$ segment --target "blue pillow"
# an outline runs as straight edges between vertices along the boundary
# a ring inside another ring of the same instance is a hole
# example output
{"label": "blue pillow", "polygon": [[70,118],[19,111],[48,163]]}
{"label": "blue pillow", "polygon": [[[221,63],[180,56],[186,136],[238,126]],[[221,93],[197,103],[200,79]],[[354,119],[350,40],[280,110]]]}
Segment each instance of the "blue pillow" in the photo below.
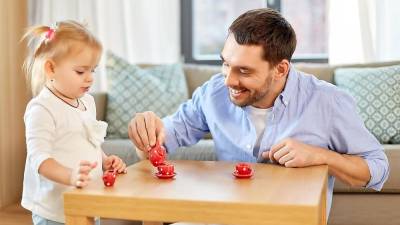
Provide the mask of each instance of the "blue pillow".
{"label": "blue pillow", "polygon": [[181,64],[176,64],[155,66],[144,69],[132,64],[121,58],[109,52],[108,51],[106,59],[106,66],[108,89],[108,97],[106,117],[108,124],[108,138],[128,138],[128,124],[133,117],[137,112],[152,111],[156,113],[159,117],[163,117],[175,112],[181,103],[188,99],[188,92],[184,72]]}
{"label": "blue pillow", "polygon": [[335,71],[334,79],[337,86],[349,92],[354,98],[357,104],[358,112],[364,121],[367,128],[382,144],[400,144],[400,65],[374,68],[340,68]]}

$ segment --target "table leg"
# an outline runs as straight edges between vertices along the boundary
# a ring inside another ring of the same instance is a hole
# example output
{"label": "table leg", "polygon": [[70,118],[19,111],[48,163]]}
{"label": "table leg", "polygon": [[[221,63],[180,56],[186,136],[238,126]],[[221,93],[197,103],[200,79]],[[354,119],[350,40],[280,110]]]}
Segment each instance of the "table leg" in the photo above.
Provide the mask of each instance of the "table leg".
{"label": "table leg", "polygon": [[320,208],[320,225],[326,225],[327,223],[326,211],[327,197],[327,181],[325,181],[325,184],[322,192]]}
{"label": "table leg", "polygon": [[163,225],[163,222],[159,222],[149,221],[143,221],[142,225]]}
{"label": "table leg", "polygon": [[93,217],[77,216],[67,216],[65,217],[66,221],[66,225],[94,225],[94,219]]}

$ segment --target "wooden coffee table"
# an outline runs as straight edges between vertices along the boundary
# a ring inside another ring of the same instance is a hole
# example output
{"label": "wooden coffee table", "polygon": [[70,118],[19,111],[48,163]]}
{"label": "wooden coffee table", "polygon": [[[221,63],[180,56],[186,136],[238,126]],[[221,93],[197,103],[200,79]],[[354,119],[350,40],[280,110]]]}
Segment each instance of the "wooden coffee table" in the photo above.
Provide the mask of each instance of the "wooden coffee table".
{"label": "wooden coffee table", "polygon": [[118,176],[113,187],[106,188],[100,179],[94,181],[87,187],[83,189],[75,189],[64,194],[64,205],[67,225],[84,225],[93,224],[93,217],[124,219],[157,222],[143,222],[149,224],[159,224],[163,221],[179,221],[226,224],[249,225],[267,224],[280,225],[296,225],[305,224],[309,225],[326,224],[326,198],[328,171],[328,166],[319,166],[303,168],[286,168],[278,165],[262,164],[251,164],[255,172],[251,179],[236,179],[232,174],[236,163],[231,162],[201,161],[169,161],[174,164],[177,175],[174,179],[161,180],[155,177],[156,168],[152,167],[149,161],[145,160],[128,167],[128,173]]}

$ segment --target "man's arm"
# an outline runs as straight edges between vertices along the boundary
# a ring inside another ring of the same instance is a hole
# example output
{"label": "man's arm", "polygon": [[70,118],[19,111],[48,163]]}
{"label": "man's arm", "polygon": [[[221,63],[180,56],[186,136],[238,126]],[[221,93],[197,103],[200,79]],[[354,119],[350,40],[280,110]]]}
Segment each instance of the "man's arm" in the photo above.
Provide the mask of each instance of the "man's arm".
{"label": "man's arm", "polygon": [[163,122],[165,130],[165,142],[164,144],[168,152],[170,153],[174,151],[179,147],[192,145],[198,142],[202,138],[209,132],[209,128],[203,110],[203,106],[206,105],[207,99],[206,94],[209,84],[212,81],[208,81],[200,87],[195,90],[191,99],[182,104],[179,108],[176,113],[170,116],[163,118],[162,122]]}
{"label": "man's arm", "polygon": [[[357,112],[356,103],[350,95],[343,91],[338,91],[332,94],[330,124],[330,138],[328,148],[342,155],[343,159],[341,160],[335,157],[327,158],[327,163],[332,164],[333,169],[332,173],[336,175],[347,183],[358,186],[360,184],[356,178],[367,178],[361,171],[362,165],[359,161],[363,162],[369,170],[369,175],[367,184],[362,185],[379,191],[388,177],[389,173],[389,166],[387,157],[383,150],[382,146],[379,142],[365,126],[363,121]],[[354,174],[354,176],[350,176],[350,179],[344,175]],[[358,173],[352,172],[345,172],[354,169]],[[342,163],[345,159],[350,165],[346,163]],[[354,164],[358,168],[353,168],[352,164]],[[336,160],[339,162],[332,162]],[[352,182],[346,182],[347,180]]]}
{"label": "man's arm", "polygon": [[330,92],[331,101],[325,101],[330,104],[324,107],[330,107],[331,114],[326,116],[329,121],[328,138],[327,148],[312,146],[290,138],[281,141],[271,147],[270,151],[264,152],[262,157],[276,161],[288,167],[300,167],[325,164],[329,166],[329,173],[352,186],[365,186],[377,190],[381,189],[388,176],[389,172],[388,160],[384,152],[382,147],[375,137],[367,130],[356,109],[354,100],[347,94],[341,91]]}
{"label": "man's arm", "polygon": [[332,151],[326,151],[325,157],[325,161],[329,168],[329,174],[334,176],[345,183],[351,186],[356,187],[365,187],[368,183],[370,181],[371,175],[369,171],[369,168],[365,160],[359,156],[340,154],[336,152]]}
{"label": "man's arm", "polygon": [[303,167],[317,165],[329,165],[329,174],[336,177],[345,183],[354,186],[365,186],[370,180],[371,175],[370,174],[368,165],[364,159],[359,156],[342,154],[326,149],[305,144],[294,139],[288,138],[271,147],[270,151],[263,152],[263,157],[288,167]]}
{"label": "man's arm", "polygon": [[128,126],[128,133],[129,137],[133,142],[136,148],[136,151],[141,159],[147,158],[147,151],[158,142],[166,147],[168,152],[172,152],[179,147],[194,144],[204,136],[209,130],[202,108],[203,96],[204,92],[207,87],[207,82],[195,91],[191,99],[180,105],[179,109],[172,115],[161,119],[153,112],[149,112],[137,113]]}

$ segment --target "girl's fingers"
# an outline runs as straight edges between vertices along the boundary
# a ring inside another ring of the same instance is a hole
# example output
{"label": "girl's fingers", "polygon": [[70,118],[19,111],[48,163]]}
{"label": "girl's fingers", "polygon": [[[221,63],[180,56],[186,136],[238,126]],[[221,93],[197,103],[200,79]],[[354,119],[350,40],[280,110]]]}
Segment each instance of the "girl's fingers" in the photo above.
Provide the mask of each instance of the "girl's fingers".
{"label": "girl's fingers", "polygon": [[80,166],[78,172],[80,174],[86,174],[90,173],[90,172],[92,169],[92,167],[90,166]]}
{"label": "girl's fingers", "polygon": [[87,181],[81,181],[79,180],[77,181],[75,186],[79,188],[81,188],[85,187],[90,183]]}
{"label": "girl's fingers", "polygon": [[117,168],[119,164],[120,165],[122,161],[121,159],[115,156],[110,156],[113,158],[112,162],[112,166],[115,170],[116,168],[116,166]]}
{"label": "girl's fingers", "polygon": [[91,168],[94,169],[97,165],[98,164],[96,160],[95,163],[94,161],[91,165]]}

